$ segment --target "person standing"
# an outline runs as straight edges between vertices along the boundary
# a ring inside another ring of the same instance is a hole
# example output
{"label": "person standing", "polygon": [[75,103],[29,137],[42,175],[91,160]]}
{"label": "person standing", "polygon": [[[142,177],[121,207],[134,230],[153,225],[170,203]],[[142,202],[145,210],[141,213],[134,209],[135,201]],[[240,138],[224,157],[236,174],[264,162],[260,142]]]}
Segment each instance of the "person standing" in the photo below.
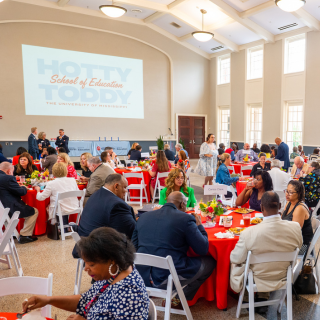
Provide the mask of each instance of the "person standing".
{"label": "person standing", "polygon": [[46,140],[46,133],[44,132],[39,132],[37,142],[39,150],[39,154],[42,154],[44,150],[42,149],[46,149],[50,146],[50,142],[47,138]]}
{"label": "person standing", "polygon": [[284,162],[283,170],[284,169],[287,171],[290,166],[289,152],[289,148],[287,144],[283,142],[282,141],[278,136],[275,140],[275,142],[278,146],[277,155],[276,153],[275,159],[277,159]]}
{"label": "person standing", "polygon": [[59,135],[56,140],[55,145],[57,145],[59,147],[63,147],[66,151],[67,155],[70,152],[68,148],[69,137],[64,134],[64,129],[59,129]]}
{"label": "person standing", "polygon": [[216,146],[214,142],[215,141],[215,137],[212,133],[207,136],[206,142],[202,143],[199,156],[200,158],[196,167],[195,172],[196,173],[202,176],[205,176],[205,179],[203,187],[208,184],[211,185],[214,177],[216,173],[217,161],[218,151],[216,150]]}
{"label": "person standing", "polygon": [[37,128],[38,127],[32,127],[31,129],[31,133],[28,138],[28,149],[29,153],[33,158],[35,161],[38,157],[39,151],[39,149],[37,141],[37,137],[36,137],[38,133]]}

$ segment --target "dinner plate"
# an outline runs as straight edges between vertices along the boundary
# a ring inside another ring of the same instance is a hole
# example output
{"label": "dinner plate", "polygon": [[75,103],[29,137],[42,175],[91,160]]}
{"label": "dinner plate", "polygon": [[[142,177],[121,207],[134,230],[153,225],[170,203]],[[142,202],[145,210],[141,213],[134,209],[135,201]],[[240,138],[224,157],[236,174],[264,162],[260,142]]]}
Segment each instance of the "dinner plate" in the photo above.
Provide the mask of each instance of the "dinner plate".
{"label": "dinner plate", "polygon": [[214,222],[204,222],[206,223],[202,223],[203,227],[206,229],[212,228],[215,227],[216,223]]}

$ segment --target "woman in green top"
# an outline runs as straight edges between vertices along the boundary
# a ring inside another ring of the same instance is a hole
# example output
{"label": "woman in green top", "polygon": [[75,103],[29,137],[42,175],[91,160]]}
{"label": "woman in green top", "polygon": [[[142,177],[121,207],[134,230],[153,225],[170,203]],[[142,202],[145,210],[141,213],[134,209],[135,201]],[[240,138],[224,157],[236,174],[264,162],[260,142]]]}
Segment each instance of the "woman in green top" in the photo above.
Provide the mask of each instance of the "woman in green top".
{"label": "woman in green top", "polygon": [[168,198],[169,194],[175,191],[179,191],[183,193],[188,199],[187,203],[187,207],[193,207],[196,205],[197,201],[194,195],[194,190],[186,185],[186,178],[185,174],[183,170],[177,168],[177,169],[172,170],[169,174],[167,179],[166,180],[166,186],[165,188],[161,190],[159,204],[162,205],[166,203]]}

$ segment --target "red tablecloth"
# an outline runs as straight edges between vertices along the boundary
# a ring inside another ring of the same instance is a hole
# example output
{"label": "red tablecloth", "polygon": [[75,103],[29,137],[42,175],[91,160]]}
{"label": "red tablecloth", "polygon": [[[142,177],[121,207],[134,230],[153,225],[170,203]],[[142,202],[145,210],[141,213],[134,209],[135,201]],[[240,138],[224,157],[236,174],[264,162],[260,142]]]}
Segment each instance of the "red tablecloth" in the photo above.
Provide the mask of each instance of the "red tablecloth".
{"label": "red tablecloth", "polygon": [[[144,170],[145,171],[142,171],[144,179],[145,185],[146,183],[146,189],[149,203],[151,200],[150,190],[149,188],[150,182],[152,178],[151,177],[148,171]],[[140,184],[141,179],[135,178],[129,178],[128,180],[128,184]],[[115,171],[120,174],[127,173],[132,173],[132,171],[124,169],[121,169],[115,168]],[[140,196],[140,191],[138,190],[130,190],[130,196],[132,196],[136,197]],[[139,199],[134,199],[131,201],[139,201]],[[139,172],[134,172],[137,173],[141,173]]]}
{"label": "red tablecloth", "polygon": [[[228,229],[218,225],[213,228],[207,229],[209,244],[209,253],[214,257],[217,262],[216,268],[213,273],[199,289],[193,300],[187,302],[190,306],[195,304],[199,298],[204,297],[208,301],[212,301],[216,299],[217,306],[219,309],[223,309],[227,308],[227,293],[229,288],[230,268],[230,255],[240,237],[236,237],[232,239],[217,239],[214,234],[220,232],[224,232]],[[239,227],[242,214],[234,213],[230,213],[233,217],[233,222],[232,227]],[[251,213],[253,218],[256,212]]]}
{"label": "red tablecloth", "polygon": [[[16,315],[18,314],[16,313],[1,313],[0,311],[0,318],[3,317],[7,319],[8,320],[15,320],[17,319]],[[45,318],[48,320],[53,320],[50,318]],[[22,312],[22,310],[19,310],[18,313]],[[0,320],[4,320],[6,319],[2,319]]]}
{"label": "red tablecloth", "polygon": [[[236,163],[238,164],[231,163],[230,166],[234,166],[234,170],[236,174],[241,174],[241,167],[246,166],[253,166],[258,162],[249,162],[248,164],[240,163]],[[245,175],[249,175],[251,173],[247,174],[247,172],[245,172]]]}
{"label": "red tablecloth", "polygon": [[[245,189],[247,182],[248,181],[237,181],[236,185],[237,195],[238,195]],[[249,202],[246,203],[246,204],[241,207],[249,208]]]}

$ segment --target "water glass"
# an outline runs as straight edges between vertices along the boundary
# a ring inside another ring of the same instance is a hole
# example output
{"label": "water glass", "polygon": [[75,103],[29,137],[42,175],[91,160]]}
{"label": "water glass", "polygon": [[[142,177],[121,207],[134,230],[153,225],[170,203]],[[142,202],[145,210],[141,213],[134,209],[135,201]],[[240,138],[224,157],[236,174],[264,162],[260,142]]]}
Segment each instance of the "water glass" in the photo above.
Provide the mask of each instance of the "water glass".
{"label": "water glass", "polygon": [[20,182],[23,183],[25,182],[25,176],[23,175],[18,178],[20,178]]}

